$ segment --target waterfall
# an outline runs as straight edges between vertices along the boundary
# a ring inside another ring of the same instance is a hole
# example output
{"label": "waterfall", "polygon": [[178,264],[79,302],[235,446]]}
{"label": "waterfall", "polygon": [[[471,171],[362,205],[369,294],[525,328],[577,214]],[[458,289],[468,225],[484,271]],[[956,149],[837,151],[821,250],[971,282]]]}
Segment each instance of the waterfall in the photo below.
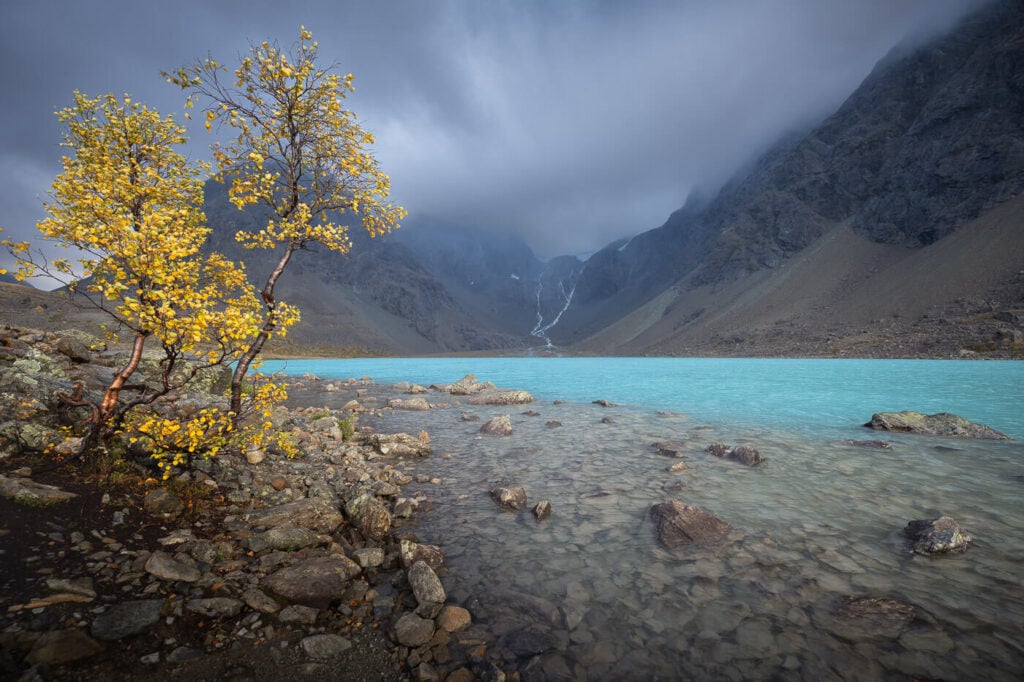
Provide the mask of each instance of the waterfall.
{"label": "waterfall", "polygon": [[571,286],[567,292],[564,280],[558,279],[558,291],[561,307],[550,321],[546,325],[542,305],[543,278],[547,270],[541,273],[538,282],[536,295],[537,321],[535,326],[529,334],[544,341],[547,349],[552,350],[556,348],[546,333],[557,325],[563,315],[568,309],[573,299],[580,276],[585,268],[585,264],[578,270],[571,274],[569,279]]}

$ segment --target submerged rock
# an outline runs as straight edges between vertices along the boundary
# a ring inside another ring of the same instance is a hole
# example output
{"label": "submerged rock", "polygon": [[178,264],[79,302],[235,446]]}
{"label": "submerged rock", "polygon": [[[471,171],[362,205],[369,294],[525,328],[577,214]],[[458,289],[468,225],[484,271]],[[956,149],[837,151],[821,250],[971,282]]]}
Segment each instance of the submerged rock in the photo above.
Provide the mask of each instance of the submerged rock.
{"label": "submerged rock", "polygon": [[1009,440],[1008,436],[983,424],[977,424],[952,413],[940,413],[929,415],[913,411],[903,411],[899,412],[877,413],[864,426],[877,430],[941,436],[955,438],[970,438],[1000,440]]}
{"label": "submerged rock", "polygon": [[423,398],[416,398],[406,399],[392,399],[388,400],[388,407],[394,409],[414,411],[425,411],[431,409],[431,405]]}
{"label": "submerged rock", "polygon": [[716,544],[723,540],[731,528],[729,524],[696,507],[688,505],[676,500],[671,500],[651,507],[651,514],[656,524],[657,533],[660,541],[669,548],[690,544],[704,546]]}
{"label": "submerged rock", "polygon": [[708,446],[705,450],[708,453],[720,458],[729,459],[747,466],[758,466],[767,460],[754,448],[747,446],[740,446],[730,447],[721,443],[715,443]]}
{"label": "submerged rock", "polygon": [[868,597],[848,597],[834,613],[823,613],[819,624],[826,630],[841,637],[854,640],[868,638],[895,639],[906,630],[915,617],[916,611],[912,605],[891,599]]}
{"label": "submerged rock", "polygon": [[891,450],[893,445],[891,441],[873,440],[862,440],[849,439],[841,441],[841,445],[870,449],[878,449]]}
{"label": "submerged rock", "polygon": [[948,516],[942,516],[935,519],[917,520],[910,521],[904,530],[904,534],[908,537],[913,544],[913,549],[915,553],[928,555],[940,553],[956,553],[965,551],[973,538],[963,530],[955,520]]}

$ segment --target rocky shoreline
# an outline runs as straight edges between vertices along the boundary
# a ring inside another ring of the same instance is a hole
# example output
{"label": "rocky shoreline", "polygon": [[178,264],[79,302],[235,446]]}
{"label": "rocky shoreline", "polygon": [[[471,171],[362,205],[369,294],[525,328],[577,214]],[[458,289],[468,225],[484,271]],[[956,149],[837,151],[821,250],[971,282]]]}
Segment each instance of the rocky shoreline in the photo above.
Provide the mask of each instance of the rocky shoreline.
{"label": "rocky shoreline", "polygon": [[[0,677],[14,679],[277,679],[283,674],[304,679],[516,679],[488,661],[488,645],[465,608],[447,603],[440,578],[446,572],[442,549],[416,542],[417,511],[426,497],[403,495],[405,485],[441,483],[415,471],[417,461],[431,453],[428,434],[377,433],[362,421],[389,409],[423,409],[420,403],[386,398],[395,391],[366,379],[322,383],[313,376],[292,381],[290,388],[351,395],[344,409],[278,406],[273,415],[274,429],[290,433],[302,454],[292,460],[271,450],[199,460],[161,486],[140,461],[127,471],[97,472],[79,464],[53,469],[52,458],[64,454],[55,425],[45,419],[55,389],[108,371],[114,354],[90,351],[80,335],[7,328],[3,340],[0,391],[8,419],[0,427],[4,448],[0,458],[0,565],[3,576],[0,609]],[[512,404],[533,399],[524,392],[504,392],[476,382],[443,388],[488,404]],[[212,398],[190,394],[177,400],[184,406]]]}
{"label": "rocky shoreline", "polygon": [[[424,489],[444,484],[421,465],[433,453],[429,433],[384,433],[374,426],[388,409],[414,412],[442,407],[525,405],[534,399],[524,391],[499,389],[470,375],[452,384],[379,386],[367,378],[325,382],[311,375],[291,380],[290,390],[301,398],[274,411],[273,428],[291,434],[302,455],[291,460],[272,450],[201,460],[162,487],[140,470],[99,473],[78,466],[46,471],[50,457],[25,446],[30,438],[40,445],[55,436],[41,420],[47,391],[91,372],[101,372],[111,358],[87,349],[78,336],[7,329],[0,367],[0,397],[27,413],[0,426],[6,445],[0,457],[0,575],[0,677],[14,679],[275,679],[284,674],[301,679],[517,680],[523,677],[514,659],[504,655],[469,610],[445,593],[445,550],[419,541],[417,524],[432,505]],[[671,499],[650,509],[655,538],[665,547],[718,546],[733,535],[729,524],[695,507]],[[950,518],[912,521],[904,532],[915,553],[962,552],[972,538]],[[754,447],[713,443],[703,452],[753,468],[767,461]],[[525,508],[525,491],[508,482],[489,491],[497,507]],[[533,655],[538,630],[528,628],[501,638],[513,654]],[[652,444],[659,455],[674,460],[667,472],[689,471],[682,444],[665,441]],[[857,617],[905,607],[898,602],[863,599],[851,607]],[[508,417],[495,417],[479,428],[480,438],[499,438],[512,432]],[[539,522],[551,514],[551,502],[542,499],[532,510]],[[857,447],[886,448],[887,441],[853,441]],[[178,401],[188,406],[204,398],[190,394]],[[478,416],[464,413],[461,421],[478,421]],[[60,489],[74,496],[58,500]],[[562,425],[548,419],[546,429]],[[328,402],[342,408],[315,407]]]}

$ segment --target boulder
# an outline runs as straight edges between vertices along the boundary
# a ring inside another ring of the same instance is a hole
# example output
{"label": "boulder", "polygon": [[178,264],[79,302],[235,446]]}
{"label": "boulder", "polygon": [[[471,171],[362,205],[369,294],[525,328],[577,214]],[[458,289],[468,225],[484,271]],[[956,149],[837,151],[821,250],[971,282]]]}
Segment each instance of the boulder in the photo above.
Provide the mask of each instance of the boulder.
{"label": "boulder", "polygon": [[163,580],[171,581],[192,582],[198,581],[201,576],[200,572],[194,565],[180,561],[161,551],[154,551],[146,561],[144,567],[147,572]]}
{"label": "boulder", "polygon": [[440,580],[432,568],[423,561],[417,561],[408,569],[407,576],[410,585],[418,604],[422,606],[428,606],[432,604],[443,604],[446,598],[446,593]]}
{"label": "boulder", "polygon": [[251,551],[258,553],[268,550],[293,551],[318,544],[325,537],[312,530],[305,528],[288,525],[282,525],[254,535],[246,540],[246,544]]}
{"label": "boulder", "polygon": [[360,573],[361,569],[356,563],[343,556],[334,555],[326,557],[312,558],[281,569],[264,579],[261,585],[280,597],[288,601],[318,608],[325,608],[333,601],[340,599],[348,582]]}
{"label": "boulder", "polygon": [[411,613],[405,613],[396,623],[394,629],[395,637],[401,645],[409,647],[418,647],[429,642],[435,631],[434,622]]}
{"label": "boulder", "polygon": [[184,510],[184,506],[178,498],[167,490],[163,488],[157,488],[147,493],[143,502],[146,511],[151,515],[165,520],[169,520],[178,517]]}
{"label": "boulder", "polygon": [[519,405],[533,402],[534,398],[529,392],[521,390],[507,390],[490,389],[481,392],[468,400],[469,403],[475,405]]}
{"label": "boulder", "polygon": [[512,510],[517,510],[525,507],[527,503],[527,496],[525,491],[522,487],[500,486],[496,486],[490,492],[491,496],[499,506],[505,509]]}
{"label": "boulder", "polygon": [[864,426],[877,430],[939,436],[953,438],[970,438],[1000,440],[1009,440],[1008,436],[985,425],[975,423],[951,413],[939,413],[928,415],[913,411],[903,411],[899,412],[877,413]]}
{"label": "boulder", "polygon": [[546,519],[551,514],[552,510],[550,502],[546,499],[540,501],[534,506],[533,511],[534,516],[536,517],[538,521]]}
{"label": "boulder", "polygon": [[617,407],[617,404],[604,399],[592,400],[592,404],[598,405],[604,407]]}
{"label": "boulder", "polygon": [[436,619],[437,627],[447,632],[451,633],[463,630],[471,624],[472,620],[470,612],[461,606],[449,605],[443,608]]}
{"label": "boulder", "polygon": [[729,524],[696,507],[674,500],[652,506],[651,513],[656,525],[658,537],[666,547],[673,548],[683,545],[709,546],[719,543],[724,539],[731,528]]}
{"label": "boulder", "polygon": [[431,406],[426,399],[417,397],[408,399],[389,399],[387,404],[390,408],[394,409],[414,411],[424,411],[429,410]]}
{"label": "boulder", "polygon": [[391,527],[392,520],[390,514],[384,505],[375,497],[369,493],[362,493],[351,500],[346,504],[345,511],[353,525],[357,527],[366,539],[378,542],[384,539]]}
{"label": "boulder", "polygon": [[26,478],[10,477],[0,475],[0,495],[11,498],[18,502],[39,505],[47,505],[66,501],[75,498],[75,494],[61,490],[57,487],[38,483]]}
{"label": "boulder", "polygon": [[912,544],[913,552],[928,555],[942,553],[956,553],[965,551],[973,538],[963,530],[955,520],[948,516],[941,516],[935,519],[917,520],[910,521],[904,529],[904,533],[909,539]]}
{"label": "boulder", "polygon": [[367,442],[381,454],[398,457],[427,457],[433,452],[429,444],[420,438],[403,433],[395,434],[372,434]]}
{"label": "boulder", "polygon": [[253,527],[272,528],[287,525],[308,529],[320,533],[332,533],[345,519],[330,498],[303,498],[302,499],[247,514],[244,519]]}
{"label": "boulder", "polygon": [[443,551],[437,546],[426,544],[421,544],[408,540],[401,540],[400,545],[400,555],[402,564],[404,568],[409,568],[418,561],[423,561],[436,571],[444,565],[444,558]]}
{"label": "boulder", "polygon": [[[103,645],[91,638],[81,630],[76,628],[45,632],[37,639],[26,657],[26,661],[32,664],[51,666],[57,666],[67,664],[93,656],[103,650]],[[34,676],[25,675],[19,679],[44,679]]]}
{"label": "boulder", "polygon": [[512,434],[512,428],[509,414],[492,418],[479,429],[479,433],[482,433],[497,436],[508,436]]}

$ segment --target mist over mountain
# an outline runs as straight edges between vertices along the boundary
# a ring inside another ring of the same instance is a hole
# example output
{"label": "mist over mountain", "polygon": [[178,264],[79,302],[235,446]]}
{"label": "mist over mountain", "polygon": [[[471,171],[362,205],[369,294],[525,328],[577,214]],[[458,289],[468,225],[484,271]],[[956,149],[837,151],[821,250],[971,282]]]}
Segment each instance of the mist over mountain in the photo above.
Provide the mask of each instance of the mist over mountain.
{"label": "mist over mountain", "polygon": [[[1006,0],[985,7],[948,34],[918,48],[896,47],[837,111],[811,130],[793,131],[715,193],[695,194],[660,227],[609,244],[585,260],[569,255],[542,262],[519,237],[497,234],[483,226],[458,226],[425,216],[411,216],[396,233],[373,240],[354,228],[351,254],[300,253],[281,281],[279,294],[302,308],[303,320],[291,336],[295,343],[396,353],[517,350],[548,347],[591,353],[920,354],[1015,345],[1020,325],[1016,310],[1024,310],[1024,208],[1018,195],[1024,187],[1024,7]],[[222,186],[210,184],[207,212],[217,234],[212,246],[247,261],[254,272],[269,268],[269,260],[241,252],[231,239],[235,229],[260,217],[231,208]]]}

